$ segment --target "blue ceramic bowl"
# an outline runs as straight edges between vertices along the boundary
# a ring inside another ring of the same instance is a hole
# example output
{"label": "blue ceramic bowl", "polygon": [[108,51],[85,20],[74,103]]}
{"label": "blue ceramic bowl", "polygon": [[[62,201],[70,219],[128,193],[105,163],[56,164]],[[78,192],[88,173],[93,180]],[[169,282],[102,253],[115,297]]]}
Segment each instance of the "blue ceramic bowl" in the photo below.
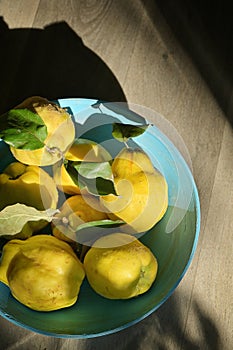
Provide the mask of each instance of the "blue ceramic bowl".
{"label": "blue ceramic bowl", "polygon": [[[169,206],[165,215],[159,223],[152,229],[139,239],[150,248],[157,257],[159,266],[158,274],[155,282],[148,292],[138,297],[128,300],[108,300],[96,294],[91,288],[86,279],[83,283],[77,303],[72,307],[51,312],[36,312],[24,306],[13,298],[8,287],[0,282],[0,315],[13,323],[30,330],[55,337],[84,338],[106,335],[121,330],[138,322],[159,308],[173,292],[183,277],[193,257],[197,244],[200,226],[200,207],[197,189],[191,172],[185,161],[177,149],[165,135],[154,126],[150,126],[144,134],[133,140],[149,154],[154,164],[165,176],[169,186]],[[117,154],[122,146],[120,142],[111,140],[112,121],[134,124],[143,122],[141,117],[111,104],[109,106],[99,105],[96,100],[84,99],[62,99],[57,102],[63,107],[68,108],[76,122],[76,131],[78,137],[88,138],[101,143],[110,150],[113,155]],[[0,140],[0,172],[4,169],[13,159],[7,146]]]}

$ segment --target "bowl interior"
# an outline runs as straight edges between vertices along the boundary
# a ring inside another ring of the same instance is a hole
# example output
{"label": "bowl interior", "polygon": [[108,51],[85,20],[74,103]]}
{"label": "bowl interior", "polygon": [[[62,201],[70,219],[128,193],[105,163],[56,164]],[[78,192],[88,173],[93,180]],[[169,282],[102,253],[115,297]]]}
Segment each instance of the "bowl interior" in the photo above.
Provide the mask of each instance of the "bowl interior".
{"label": "bowl interior", "polygon": [[[37,332],[53,336],[82,338],[98,336],[111,333],[122,329],[139,321],[157,309],[172,293],[184,275],[192,259],[197,243],[200,225],[200,212],[198,194],[191,172],[181,155],[170,141],[156,127],[152,127],[134,141],[149,154],[155,166],[163,173],[167,180],[169,189],[169,207],[163,219],[152,229],[140,238],[142,242],[150,248],[157,257],[159,266],[158,275],[155,282],[149,291],[143,295],[129,300],[108,300],[96,294],[89,286],[86,279],[83,283],[77,303],[69,308],[51,312],[36,312],[24,306],[12,297],[8,287],[0,282],[0,315],[17,324]],[[62,107],[68,107],[72,113],[76,122],[76,131],[78,136],[89,138],[102,144],[115,156],[123,145],[119,142],[111,139],[112,121],[125,122],[125,116],[110,110],[104,113],[92,107],[96,100],[82,99],[63,99],[58,101]],[[7,146],[0,140],[0,172],[14,159]],[[127,121],[132,124],[139,122],[134,120]]]}

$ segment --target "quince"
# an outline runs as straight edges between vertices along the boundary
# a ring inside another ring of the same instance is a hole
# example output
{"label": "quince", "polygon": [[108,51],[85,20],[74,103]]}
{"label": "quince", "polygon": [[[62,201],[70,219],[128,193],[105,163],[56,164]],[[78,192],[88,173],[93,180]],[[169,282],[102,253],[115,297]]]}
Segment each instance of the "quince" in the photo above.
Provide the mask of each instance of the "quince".
{"label": "quince", "polygon": [[45,145],[42,149],[30,150],[19,149],[12,147],[10,148],[12,153],[17,160],[25,164],[43,166],[51,165],[62,159],[64,154],[74,140],[75,134],[75,130],[74,125],[69,114],[62,108],[42,97],[35,96],[27,99],[15,108],[21,109],[26,108],[39,115],[43,120],[47,128],[47,137],[45,141]]}
{"label": "quince", "polygon": [[157,259],[149,249],[133,236],[122,233],[114,233],[109,235],[99,238],[87,252],[84,259],[84,266],[87,278],[92,288],[99,294],[110,299],[126,299],[134,297],[144,293],[149,290],[156,277],[158,268]]}
{"label": "quince", "polygon": [[120,219],[126,222],[128,224],[120,226],[125,232],[136,233],[145,232],[151,228],[162,218],[166,211],[168,206],[168,188],[166,180],[162,174],[157,170],[154,167],[148,155],[142,149],[123,148],[113,161],[112,165],[112,169],[116,191],[118,196],[111,194],[101,197],[101,204],[105,207],[111,220]]}
{"label": "quince", "polygon": [[68,198],[63,204],[60,209],[60,212],[53,221],[52,228],[53,235],[62,240],[66,241],[70,243],[77,241],[75,232],[78,226],[86,222],[102,220],[108,219],[107,214],[103,211],[98,198],[94,196],[90,195],[85,196],[79,195],[75,195]]}
{"label": "quince", "polygon": [[6,168],[2,174],[0,174],[0,210],[7,206],[19,203],[34,207],[39,210],[45,210],[49,208],[55,209],[58,201],[58,192],[54,181],[47,172],[37,166],[31,165],[26,165],[19,162],[11,162]]}
{"label": "quince", "polygon": [[46,235],[38,235],[29,238],[25,241],[19,240],[12,240],[4,245],[2,259],[0,265],[0,280],[4,283],[9,286],[12,294],[18,301],[34,310],[41,311],[50,311],[71,306],[77,301],[78,296],[82,282],[85,276],[85,272],[82,264],[79,260],[70,246],[66,243],[52,236]]}
{"label": "quince", "polygon": [[[96,162],[103,162],[111,160],[111,156],[104,147],[100,145],[93,141],[84,139],[79,139],[74,141],[74,142],[66,153],[65,156],[65,161],[75,161]],[[67,194],[73,195],[81,193],[80,189],[73,181],[71,177],[67,171],[64,164],[60,165],[54,165],[54,179],[57,185],[58,189]]]}

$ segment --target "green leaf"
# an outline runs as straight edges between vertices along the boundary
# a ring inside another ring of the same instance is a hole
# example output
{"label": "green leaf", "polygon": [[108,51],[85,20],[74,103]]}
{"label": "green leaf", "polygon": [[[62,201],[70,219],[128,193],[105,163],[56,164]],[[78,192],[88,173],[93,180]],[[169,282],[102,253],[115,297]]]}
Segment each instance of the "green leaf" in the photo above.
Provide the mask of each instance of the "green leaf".
{"label": "green leaf", "polygon": [[102,177],[102,178],[111,180],[113,179],[112,170],[110,165],[109,162],[79,162],[75,163],[74,161],[73,166],[76,169],[80,175],[88,179],[94,179],[98,177]]}
{"label": "green leaf", "polygon": [[137,137],[145,132],[149,125],[150,124],[140,125],[136,125],[117,123],[113,123],[113,127],[112,134],[114,138],[121,142],[127,142],[129,138]]}
{"label": "green leaf", "polygon": [[78,243],[90,246],[94,243],[95,240],[106,234],[108,234],[113,232],[116,230],[120,230],[117,228],[121,225],[125,224],[125,222],[121,220],[111,221],[113,220],[101,220],[97,221],[93,221],[84,223],[76,227],[75,233],[75,237],[71,237]]}
{"label": "green leaf", "polygon": [[105,195],[112,194],[117,195],[114,185],[113,181],[99,177],[98,177],[95,179],[90,179],[84,178],[82,177],[81,181],[80,188],[87,188],[88,192],[91,194],[99,196],[103,196]]}
{"label": "green leaf", "polygon": [[97,163],[93,162],[94,163],[84,162],[68,162],[66,165],[66,169],[72,179],[74,183],[82,189],[87,188],[88,192],[94,195],[105,195],[112,194],[117,195],[114,184],[114,180],[111,167],[108,162]]}
{"label": "green leaf", "polygon": [[103,228],[114,227],[119,226],[125,223],[124,221],[120,220],[112,220],[104,219],[106,220],[101,220],[86,222],[78,226],[75,230],[77,232],[83,229],[86,229],[92,227],[99,227]]}
{"label": "green leaf", "polygon": [[51,222],[54,216],[57,212],[57,210],[50,209],[45,211],[39,211],[33,207],[25,206],[27,205],[17,203],[17,204],[9,206],[3,209],[0,213],[0,236],[13,236],[21,232],[25,225],[29,222],[37,222],[41,220],[44,220],[48,222]]}
{"label": "green leaf", "polygon": [[0,137],[8,144],[18,149],[31,150],[39,149],[44,147],[44,142],[47,136],[47,128],[40,116],[27,109],[13,109],[8,112],[4,114],[0,118]]}

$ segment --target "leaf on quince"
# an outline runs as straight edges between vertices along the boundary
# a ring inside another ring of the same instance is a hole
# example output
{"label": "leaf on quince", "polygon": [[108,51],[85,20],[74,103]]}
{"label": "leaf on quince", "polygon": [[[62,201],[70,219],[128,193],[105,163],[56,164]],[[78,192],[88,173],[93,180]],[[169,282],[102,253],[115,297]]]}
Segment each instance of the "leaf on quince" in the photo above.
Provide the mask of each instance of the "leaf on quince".
{"label": "leaf on quince", "polygon": [[65,165],[67,171],[71,177],[74,183],[81,189],[86,188],[90,194],[101,196],[111,194],[117,195],[114,184],[114,180],[110,163],[108,162],[69,162]]}
{"label": "leaf on quince", "polygon": [[144,133],[150,124],[138,125],[127,124],[117,123],[113,123],[113,125],[112,134],[114,138],[121,142],[126,142],[131,138],[136,137]]}
{"label": "leaf on quince", "polygon": [[[73,235],[72,239],[74,240],[78,243],[85,246],[91,246],[94,242],[97,239],[103,235],[107,234],[110,232],[114,232],[111,230],[118,230],[118,227],[124,224],[125,224],[125,222],[121,220],[116,220],[114,221],[106,219],[108,220],[101,220],[88,222],[81,224],[76,227],[74,227],[75,235],[75,239]],[[84,253],[82,248],[81,247],[80,258],[82,255],[81,253]],[[106,230],[108,232],[105,232],[105,228]]]}
{"label": "leaf on quince", "polygon": [[113,178],[111,166],[110,166],[109,162],[81,162],[75,163],[75,161],[73,165],[76,170],[77,170],[79,174],[88,179],[94,179],[98,177],[103,177],[101,178],[112,180]]}
{"label": "leaf on quince", "polygon": [[33,207],[30,207],[23,204],[18,203],[13,205],[5,207],[0,213],[0,236],[12,236],[17,234],[21,232],[25,225],[29,222],[36,222],[42,220],[49,222],[53,220],[54,215],[57,213],[57,209],[49,209],[44,211],[40,211]]}
{"label": "leaf on quince", "polygon": [[0,116],[0,137],[8,144],[18,149],[31,150],[39,149],[44,147],[44,142],[47,136],[47,128],[42,119],[39,115],[27,109],[13,109],[8,112]]}
{"label": "leaf on quince", "polygon": [[116,220],[104,219],[106,220],[101,220],[86,222],[82,224],[79,225],[75,230],[75,232],[77,232],[83,229],[86,229],[92,227],[97,227],[106,228],[119,226],[123,224],[125,224],[125,222],[121,220]]}

